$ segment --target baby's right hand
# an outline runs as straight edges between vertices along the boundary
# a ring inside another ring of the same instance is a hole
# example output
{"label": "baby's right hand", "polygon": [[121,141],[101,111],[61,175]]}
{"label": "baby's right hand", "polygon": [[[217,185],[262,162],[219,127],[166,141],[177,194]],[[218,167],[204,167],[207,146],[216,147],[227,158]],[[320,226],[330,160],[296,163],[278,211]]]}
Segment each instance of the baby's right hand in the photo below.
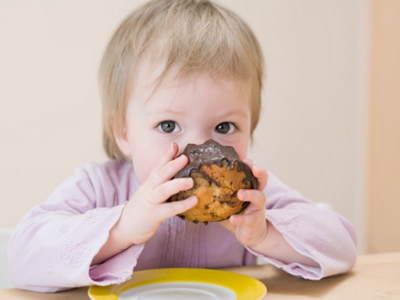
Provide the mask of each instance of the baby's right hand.
{"label": "baby's right hand", "polygon": [[189,159],[184,155],[175,158],[178,152],[178,146],[174,143],[166,154],[152,171],[147,179],[139,188],[127,203],[115,228],[113,228],[119,232],[119,236],[124,239],[130,245],[143,243],[150,239],[155,233],[163,221],[187,210],[195,206],[198,200],[194,196],[182,201],[172,202],[166,202],[172,195],[180,191],[190,189],[193,185],[193,180],[190,178],[185,178],[171,179],[177,172],[187,165]]}

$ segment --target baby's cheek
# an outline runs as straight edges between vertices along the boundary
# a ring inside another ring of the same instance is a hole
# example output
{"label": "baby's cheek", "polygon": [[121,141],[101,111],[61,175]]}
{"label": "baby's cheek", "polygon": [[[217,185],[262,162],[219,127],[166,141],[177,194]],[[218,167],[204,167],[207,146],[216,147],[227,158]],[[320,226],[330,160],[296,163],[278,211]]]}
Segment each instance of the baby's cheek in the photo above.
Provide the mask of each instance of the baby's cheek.
{"label": "baby's cheek", "polygon": [[138,180],[139,184],[143,184],[148,178],[155,167],[157,163],[155,161],[147,159],[137,159],[137,160],[133,162],[133,168],[136,176]]}

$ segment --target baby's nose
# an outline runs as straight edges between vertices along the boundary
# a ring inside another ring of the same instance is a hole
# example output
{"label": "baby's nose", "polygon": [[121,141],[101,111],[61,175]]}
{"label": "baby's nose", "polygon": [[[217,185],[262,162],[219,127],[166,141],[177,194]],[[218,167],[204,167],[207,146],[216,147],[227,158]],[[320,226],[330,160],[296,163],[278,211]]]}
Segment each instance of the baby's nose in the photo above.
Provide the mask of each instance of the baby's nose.
{"label": "baby's nose", "polygon": [[202,144],[208,140],[211,139],[211,136],[204,136],[197,138],[193,138],[189,139],[183,143],[179,143],[179,153],[180,155],[188,144],[194,144],[198,145]]}

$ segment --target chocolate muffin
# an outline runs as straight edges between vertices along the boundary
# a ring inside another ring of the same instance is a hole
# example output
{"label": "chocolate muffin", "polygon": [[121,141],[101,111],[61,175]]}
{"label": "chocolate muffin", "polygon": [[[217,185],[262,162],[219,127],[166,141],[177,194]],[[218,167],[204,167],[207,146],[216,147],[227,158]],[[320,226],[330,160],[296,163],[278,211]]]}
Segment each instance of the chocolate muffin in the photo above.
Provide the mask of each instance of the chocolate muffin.
{"label": "chocolate muffin", "polygon": [[196,206],[180,215],[179,216],[184,219],[196,223],[201,222],[205,223],[221,221],[241,212],[247,207],[249,203],[238,200],[236,192],[240,189],[252,189],[257,188],[257,180],[253,175],[249,166],[242,162],[233,147],[227,146],[223,146],[213,140],[208,140],[203,145],[188,144],[182,153],[189,158],[189,162],[186,167],[176,174],[174,178],[187,177],[192,177],[194,181],[194,185],[191,189],[180,192],[170,197],[169,201],[177,201],[185,199],[193,195],[198,196],[198,202]]}

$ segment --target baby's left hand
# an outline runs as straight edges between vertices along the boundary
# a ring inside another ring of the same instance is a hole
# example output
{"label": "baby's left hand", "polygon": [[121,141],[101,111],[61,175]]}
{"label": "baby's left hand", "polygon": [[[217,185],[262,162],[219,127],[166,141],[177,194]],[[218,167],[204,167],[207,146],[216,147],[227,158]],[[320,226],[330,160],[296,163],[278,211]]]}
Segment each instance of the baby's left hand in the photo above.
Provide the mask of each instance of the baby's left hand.
{"label": "baby's left hand", "polygon": [[237,215],[233,215],[227,220],[220,222],[222,226],[233,233],[241,244],[248,247],[255,248],[265,240],[267,236],[267,222],[265,218],[265,210],[266,200],[265,196],[262,192],[267,185],[268,177],[267,171],[263,168],[259,166],[255,166],[246,161],[247,164],[251,167],[253,174],[258,180],[258,189],[243,189],[238,191],[237,195],[240,200],[250,202],[250,203],[243,213]]}

